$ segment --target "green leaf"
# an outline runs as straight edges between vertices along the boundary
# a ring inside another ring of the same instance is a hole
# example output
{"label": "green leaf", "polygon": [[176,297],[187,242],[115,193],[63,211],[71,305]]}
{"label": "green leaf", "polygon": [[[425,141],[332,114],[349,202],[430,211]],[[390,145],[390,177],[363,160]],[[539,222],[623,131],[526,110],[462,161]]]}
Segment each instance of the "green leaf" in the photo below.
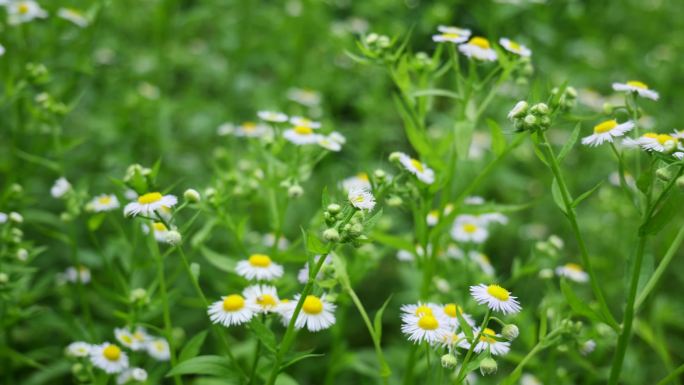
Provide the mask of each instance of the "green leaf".
{"label": "green leaf", "polygon": [[351,289],[351,285],[349,277],[346,268],[346,264],[344,260],[340,258],[338,254],[334,253],[331,254],[333,261],[333,265],[335,268],[335,273],[339,281],[341,286],[346,289]]}
{"label": "green leaf", "polygon": [[231,273],[235,271],[236,261],[226,256],[221,255],[217,252],[210,249],[208,247],[202,246],[200,249],[202,254],[208,262],[217,268],[226,272],[231,272]]}
{"label": "green leaf", "polygon": [[492,150],[497,156],[502,154],[506,148],[506,141],[502,129],[499,124],[495,121],[491,119],[487,119],[486,121],[491,130],[492,142]]}
{"label": "green leaf", "polygon": [[664,226],[671,222],[673,217],[681,212],[681,208],[684,203],[684,197],[680,193],[676,194],[670,194],[670,198],[666,198],[665,202],[656,213],[643,224],[639,230],[640,234],[646,235],[658,233]]}
{"label": "green leaf", "polygon": [[198,356],[179,363],[166,374],[166,377],[177,375],[194,374],[208,375],[225,378],[228,381],[235,381],[239,379],[238,374],[231,366],[227,358],[215,355],[207,355],[203,356]]}
{"label": "green leaf", "polygon": [[474,336],[472,329],[470,325],[465,319],[459,309],[457,304],[457,313],[456,311],[458,321],[461,329],[469,340],[473,340]]}
{"label": "green leaf", "polygon": [[272,352],[276,352],[276,339],[275,335],[272,330],[267,327],[259,318],[255,317],[249,324],[249,328],[252,333],[260,340],[265,348]]}
{"label": "green leaf", "polygon": [[190,243],[192,248],[195,249],[202,244],[205,240],[209,238],[213,229],[217,222],[217,221],[213,218],[204,223],[201,229],[196,232],[191,239]]}
{"label": "green leaf", "polygon": [[376,231],[372,233],[370,237],[375,241],[398,250],[404,250],[411,251],[415,249],[415,246],[412,242],[400,237]]}
{"label": "green leaf", "polygon": [[180,353],[178,359],[179,362],[182,362],[192,358],[198,355],[202,345],[207,337],[208,331],[206,330],[196,334],[193,338],[189,340]]}
{"label": "green leaf", "polygon": [[281,366],[281,370],[298,362],[309,358],[322,357],[326,355],[322,354],[318,354],[310,353],[314,350],[308,350],[303,352],[295,352],[291,354],[284,361],[286,362]]}
{"label": "green leaf", "polygon": [[307,230],[306,235],[306,246],[308,251],[312,254],[326,254],[328,251],[328,249],[324,243],[313,233]]}
{"label": "green leaf", "polygon": [[394,95],[393,96],[397,110],[398,110],[404,124],[405,133],[412,146],[421,156],[426,157],[431,153],[431,147],[424,135],[419,129],[414,121],[410,111],[406,110],[411,106],[405,106],[400,96]]}
{"label": "green leaf", "polygon": [[28,162],[44,167],[53,171],[57,173],[61,174],[61,168],[57,162],[35,155],[31,154],[15,148],[15,152],[18,157]]}
{"label": "green leaf", "polygon": [[463,99],[461,95],[452,91],[447,90],[443,89],[425,89],[423,90],[419,90],[415,91],[410,94],[411,97],[434,96],[441,96],[459,100]]}
{"label": "green leaf", "polygon": [[102,224],[107,214],[105,213],[99,213],[94,215],[89,218],[87,223],[88,229],[92,232],[96,231]]}
{"label": "green leaf", "polygon": [[383,211],[382,207],[381,209],[377,210],[371,214],[371,216],[367,219],[366,220],[364,224],[364,228],[366,231],[370,231],[376,224],[381,217],[383,212]]}
{"label": "green leaf", "polygon": [[275,382],[275,385],[298,385],[298,383],[294,378],[289,375],[285,373],[280,373],[277,378]]}
{"label": "green leaf", "polygon": [[563,213],[566,213],[566,210],[564,202],[562,198],[562,194],[556,178],[554,178],[552,182],[551,190],[553,199],[555,203],[560,209]]}
{"label": "green leaf", "polygon": [[589,190],[583,193],[579,196],[573,201],[571,206],[574,207],[578,206],[581,202],[589,196],[600,187],[603,183],[602,181],[596,185]]}
{"label": "green leaf", "polygon": [[382,333],[382,317],[384,312],[392,297],[392,295],[390,295],[386,300],[383,305],[376,313],[374,317],[374,324],[375,338],[377,338],[378,345],[379,344],[380,344]]}
{"label": "green leaf", "polygon": [[604,318],[597,312],[592,309],[587,305],[586,301],[580,299],[574,292],[570,286],[564,278],[560,281],[561,290],[567,301],[570,306],[575,313],[582,315],[590,319],[605,322]]}
{"label": "green leaf", "polygon": [[457,155],[459,160],[467,159],[469,152],[472,137],[474,129],[474,124],[470,121],[463,120],[455,122],[454,127],[456,146]]}
{"label": "green leaf", "polygon": [[558,163],[560,164],[574,146],[577,141],[578,140],[581,126],[581,123],[577,123],[566,143],[565,143],[557,157]]}

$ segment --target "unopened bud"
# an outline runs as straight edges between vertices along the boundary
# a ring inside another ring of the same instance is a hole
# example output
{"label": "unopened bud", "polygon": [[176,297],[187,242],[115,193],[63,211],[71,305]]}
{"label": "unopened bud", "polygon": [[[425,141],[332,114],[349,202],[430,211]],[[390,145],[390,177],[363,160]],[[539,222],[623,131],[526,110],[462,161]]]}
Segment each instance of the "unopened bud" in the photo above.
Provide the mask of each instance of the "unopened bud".
{"label": "unopened bud", "polygon": [[485,357],[480,363],[480,371],[482,375],[488,375],[496,373],[498,366],[495,360],[490,357]]}
{"label": "unopened bud", "polygon": [[304,191],[302,187],[299,184],[291,186],[288,190],[288,196],[293,199],[298,198],[303,195]]}
{"label": "unopened bud", "polygon": [[338,204],[332,203],[334,204],[329,204],[326,209],[330,214],[336,214],[340,212],[341,210],[341,206]]}
{"label": "unopened bud", "polygon": [[441,357],[441,363],[442,367],[447,369],[451,369],[455,368],[458,362],[457,357],[452,354],[446,354]]}
{"label": "unopened bud", "polygon": [[397,196],[392,196],[387,200],[387,204],[392,207],[397,207],[402,205],[403,203],[403,201],[401,197]]}
{"label": "unopened bud", "polygon": [[170,230],[164,235],[164,239],[167,243],[175,246],[180,244],[182,240],[182,236],[181,235],[178,231],[174,230]]}
{"label": "unopened bud", "polygon": [[388,158],[390,162],[399,162],[402,156],[403,155],[399,152],[392,152],[389,156]]}
{"label": "unopened bud", "polygon": [[193,189],[188,189],[183,193],[185,200],[186,200],[191,203],[196,203],[200,201],[201,199],[200,193],[197,190]]}
{"label": "unopened bud", "polygon": [[665,167],[662,167],[656,170],[656,176],[660,179],[667,182],[671,180],[673,176],[673,174],[671,170]]}
{"label": "unopened bud", "polygon": [[508,324],[503,327],[502,332],[503,333],[501,333],[504,338],[510,341],[514,340],[515,339],[519,336],[519,329],[516,325],[512,324]]}
{"label": "unopened bud", "polygon": [[339,241],[340,237],[339,232],[334,228],[329,228],[324,231],[323,234],[324,239],[331,242],[335,242]]}

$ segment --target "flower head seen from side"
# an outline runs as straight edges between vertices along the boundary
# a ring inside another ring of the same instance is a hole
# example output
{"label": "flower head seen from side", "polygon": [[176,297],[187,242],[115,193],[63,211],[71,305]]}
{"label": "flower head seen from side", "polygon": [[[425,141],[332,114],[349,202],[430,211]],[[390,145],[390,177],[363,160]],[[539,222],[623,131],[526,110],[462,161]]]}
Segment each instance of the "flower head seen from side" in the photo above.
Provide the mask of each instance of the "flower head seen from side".
{"label": "flower head seen from side", "polygon": [[[263,124],[249,121],[246,121],[236,127],[222,125],[220,128],[223,127],[230,127],[233,129],[229,132],[238,137],[257,138],[264,137],[271,134],[271,129],[267,126]],[[228,129],[224,128],[224,132]]]}
{"label": "flower head seen from side", "polygon": [[438,314],[444,318],[448,320],[450,327],[455,330],[459,328],[459,315],[472,327],[476,325],[472,317],[468,314],[464,312],[462,307],[455,303],[448,303],[440,307]]}
{"label": "flower head seen from side", "polygon": [[[306,327],[310,331],[315,332],[326,329],[333,325],[335,322],[335,318],[334,313],[336,306],[325,299],[325,295],[320,297],[313,295],[308,295],[304,300],[299,314],[295,322],[295,327],[299,329]],[[299,294],[294,297],[294,302],[298,302],[300,298]]]}
{"label": "flower head seen from side", "polygon": [[462,242],[470,242],[478,244],[483,243],[488,238],[489,234],[485,224],[478,217],[471,215],[460,215],[455,218],[450,234],[455,241]]}
{"label": "flower head seen from side", "polygon": [[646,151],[653,151],[663,153],[672,153],[678,150],[680,146],[678,139],[668,134],[659,134],[651,132],[647,132],[637,139],[635,140],[629,140]]}
{"label": "flower head seen from side", "polygon": [[87,357],[90,353],[92,346],[91,344],[81,341],[76,341],[78,342],[73,342],[67,346],[66,351],[67,355],[74,357]]}
{"label": "flower head seen from side", "polygon": [[364,172],[360,172],[355,175],[342,180],[341,184],[343,190],[348,191],[355,189],[360,189],[371,190],[372,187],[370,181],[368,174]]}
{"label": "flower head seen from side", "polygon": [[431,227],[436,226],[439,221],[440,214],[439,210],[432,210],[430,211],[429,211],[426,217],[426,224]]}
{"label": "flower head seen from side", "polygon": [[468,254],[469,259],[475,263],[482,271],[484,273],[489,276],[495,276],[495,270],[491,263],[489,257],[485,254],[476,250],[471,250]]}
{"label": "flower head seen from side", "polygon": [[416,343],[426,342],[429,344],[435,344],[442,343],[445,339],[450,331],[448,325],[448,320],[442,317],[438,316],[436,312],[423,311],[414,315],[408,314],[402,315],[402,325],[401,330],[407,337],[409,341]]}
{"label": "flower head seen from side", "polygon": [[289,299],[282,299],[275,308],[274,312],[280,315],[282,325],[287,327],[293,316],[296,305],[296,302]]}
{"label": "flower head seen from side", "polygon": [[425,164],[416,159],[412,158],[406,154],[400,153],[399,157],[399,161],[402,166],[408,171],[412,174],[416,176],[420,181],[428,185],[434,183],[435,179],[434,171]]}
{"label": "flower head seen from side", "polygon": [[145,347],[148,354],[155,359],[159,361],[168,361],[170,358],[170,348],[167,340],[163,338],[154,338],[146,343]]}
{"label": "flower head seen from side", "polygon": [[644,83],[640,81],[632,80],[625,83],[613,83],[612,86],[613,90],[621,92],[625,92],[636,93],[639,97],[647,98],[653,100],[659,100],[659,95],[656,91],[652,90]]}
{"label": "flower head seen from side", "polygon": [[245,323],[250,321],[258,309],[254,308],[247,303],[244,297],[239,294],[230,294],[230,295],[223,297],[209,306],[208,313],[212,322],[218,324],[228,327]]}
{"label": "flower head seen from side", "polygon": [[307,127],[315,130],[320,128],[321,127],[321,123],[301,116],[293,116],[291,117],[290,117],[289,121],[293,126],[298,127]]}
{"label": "flower head seen from side", "polygon": [[510,292],[497,284],[484,285],[486,284],[480,284],[475,286],[470,286],[470,292],[473,297],[478,303],[487,305],[491,310],[501,312],[505,314],[512,314],[517,313],[522,309],[515,296],[512,296]]}
{"label": "flower head seen from side", "polygon": [[114,210],[120,207],[120,204],[116,195],[112,194],[102,194],[93,198],[90,202],[90,206],[94,212],[104,212]]}
{"label": "flower head seen from side", "polygon": [[601,145],[606,142],[612,143],[615,137],[620,137],[634,128],[635,124],[631,121],[620,124],[614,119],[604,121],[594,126],[593,134],[586,137],[582,138],[582,144],[594,147]]}
{"label": "flower head seen from side", "polygon": [[158,192],[151,192],[139,196],[136,201],[127,204],[124,209],[124,216],[132,216],[141,215],[149,217],[154,217],[156,212],[161,212],[163,208],[169,208],[175,206],[178,200],[174,195],[163,195]]}
{"label": "flower head seen from side", "polygon": [[402,305],[400,309],[402,313],[402,317],[413,316],[417,316],[419,317],[425,315],[436,315],[441,314],[441,309],[439,304],[427,302],[428,303],[420,302],[416,303],[418,304],[408,304]]}
{"label": "flower head seen from side", "polygon": [[356,188],[349,190],[348,195],[348,199],[352,206],[360,210],[366,210],[370,211],[374,208],[376,203],[374,197],[370,191],[363,189]]}
{"label": "flower head seen from side", "polygon": [[280,301],[275,287],[267,285],[252,285],[244,289],[242,294],[250,307],[255,308],[260,313],[265,313],[274,312]]}
{"label": "flower head seen from side", "polygon": [[8,23],[11,25],[16,25],[29,22],[41,18],[47,18],[48,14],[36,1],[30,0],[26,0],[22,1],[14,1],[7,4]]}
{"label": "flower head seen from side", "polygon": [[322,135],[318,135],[318,142],[317,142],[319,146],[330,151],[337,152],[341,151],[343,145],[329,136]]}
{"label": "flower head seen from side", "polygon": [[106,342],[104,344],[92,346],[90,350],[90,359],[93,365],[101,369],[110,374],[115,373],[120,373],[128,367],[128,358],[125,352],[122,351],[117,345]]}
{"label": "flower head seen from side", "polygon": [[302,105],[309,107],[313,107],[318,106],[321,102],[321,94],[315,90],[298,88],[292,88],[287,91],[287,98],[290,100]]}
{"label": "flower head seen from side", "polygon": [[507,38],[501,38],[499,41],[500,45],[506,50],[519,56],[526,57],[530,57],[532,53],[530,49],[525,46]]}
{"label": "flower head seen from side", "polygon": [[490,44],[488,40],[483,37],[476,36],[471,38],[467,43],[463,44],[458,47],[460,52],[469,58],[473,58],[484,61],[497,61],[497,56],[496,52],[492,49]]}
{"label": "flower head seen from side", "polygon": [[281,265],[274,263],[268,255],[262,254],[253,254],[246,260],[238,261],[236,268],[237,274],[249,280],[259,280],[268,281],[280,278],[283,274],[283,268]]}
{"label": "flower head seen from side", "polygon": [[83,15],[83,13],[78,10],[71,8],[59,8],[57,15],[58,17],[70,22],[79,27],[84,28],[88,26],[89,22],[88,18]]}
{"label": "flower head seen from side", "polygon": [[280,112],[261,110],[263,111],[258,111],[257,115],[261,119],[268,122],[275,123],[282,123],[287,121],[289,117],[285,114]]}
{"label": "flower head seen from side", "polygon": [[117,385],[121,385],[126,384],[132,381],[141,382],[145,382],[148,377],[147,371],[138,367],[133,368],[129,368],[120,373],[117,377],[116,381]]}
{"label": "flower head seen from side", "polygon": [[285,130],[283,133],[283,137],[290,142],[296,145],[302,145],[315,144],[319,142],[320,135],[315,133],[313,128],[308,126],[294,126],[293,128]]}
{"label": "flower head seen from side", "polygon": [[583,283],[589,281],[589,275],[584,271],[580,265],[573,263],[567,263],[566,265],[560,266],[555,269],[556,275],[563,277],[567,277],[573,281]]}
{"label": "flower head seen from side", "polygon": [[[488,350],[492,355],[504,355],[508,353],[510,349],[510,343],[505,341],[498,341],[497,338],[501,338],[501,335],[497,334],[494,330],[487,328],[483,329],[481,335],[479,327],[472,331],[475,336],[480,335],[479,340],[473,350],[478,353]],[[470,344],[463,334],[458,342],[459,346],[465,349],[470,349]]]}
{"label": "flower head seen from side", "polygon": [[466,42],[471,34],[471,30],[450,26],[439,26],[437,31],[441,32],[432,36],[432,40],[436,42],[450,42],[456,44],[458,44]]}
{"label": "flower head seen from side", "polygon": [[60,176],[55,182],[51,188],[50,192],[53,197],[58,199],[64,197],[71,189],[71,185],[66,178]]}

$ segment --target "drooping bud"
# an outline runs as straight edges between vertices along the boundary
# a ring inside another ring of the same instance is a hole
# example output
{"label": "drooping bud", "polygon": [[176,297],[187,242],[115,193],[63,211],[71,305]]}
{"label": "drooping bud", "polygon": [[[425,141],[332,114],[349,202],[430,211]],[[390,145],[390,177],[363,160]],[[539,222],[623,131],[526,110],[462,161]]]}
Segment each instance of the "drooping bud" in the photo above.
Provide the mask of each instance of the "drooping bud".
{"label": "drooping bud", "polygon": [[498,370],[498,366],[496,361],[490,357],[485,357],[480,363],[480,371],[483,376],[486,375],[494,374]]}

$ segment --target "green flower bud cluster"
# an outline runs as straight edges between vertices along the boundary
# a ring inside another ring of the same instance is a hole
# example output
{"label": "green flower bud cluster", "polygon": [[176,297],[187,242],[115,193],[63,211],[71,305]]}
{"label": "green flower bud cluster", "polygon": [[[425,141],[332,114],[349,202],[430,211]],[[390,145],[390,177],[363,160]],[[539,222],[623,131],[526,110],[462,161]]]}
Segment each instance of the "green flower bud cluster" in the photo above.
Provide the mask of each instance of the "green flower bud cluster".
{"label": "green flower bud cluster", "polygon": [[519,101],[509,113],[508,117],[514,124],[516,131],[520,132],[525,131],[542,131],[548,129],[551,123],[551,119],[550,117],[551,111],[548,105],[544,103],[538,103],[530,107],[526,101]]}
{"label": "green flower bud cluster", "polygon": [[560,91],[557,87],[552,89],[551,93],[553,97],[552,100],[558,100],[558,104],[552,107],[558,107],[562,111],[568,111],[572,109],[576,106],[577,102],[577,90],[573,87],[566,87],[560,95],[559,94]]}

